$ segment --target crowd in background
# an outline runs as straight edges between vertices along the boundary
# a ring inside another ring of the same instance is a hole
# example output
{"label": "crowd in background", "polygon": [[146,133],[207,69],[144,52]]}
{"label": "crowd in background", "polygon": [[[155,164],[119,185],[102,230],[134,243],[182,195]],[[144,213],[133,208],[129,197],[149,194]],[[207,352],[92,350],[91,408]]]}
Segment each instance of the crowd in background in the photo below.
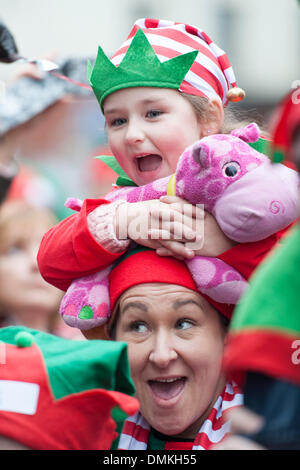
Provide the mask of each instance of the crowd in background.
{"label": "crowd in background", "polygon": [[[78,329],[67,326],[62,320],[58,312],[63,292],[47,283],[42,277],[39,271],[36,258],[42,235],[71,213],[63,204],[68,196],[101,197],[107,193],[115,181],[115,173],[93,157],[102,154],[111,154],[106,142],[103,124],[100,120],[95,124],[89,126],[94,116],[94,101],[89,91],[75,85],[70,88],[62,86],[63,80],[53,75],[41,75],[37,67],[31,64],[25,66],[21,64],[19,73],[7,91],[7,101],[0,112],[0,291],[0,328],[21,325],[61,337],[77,340],[85,338]],[[65,74],[74,80],[80,78],[83,68],[82,61],[70,63],[66,62]],[[299,140],[295,139],[296,144],[293,148],[294,159],[296,163],[299,155]],[[69,161],[60,162],[60,155],[67,153],[71,156]],[[265,122],[265,128],[270,129],[269,123]],[[35,107],[35,100],[42,105]],[[247,113],[243,115],[247,122]]]}

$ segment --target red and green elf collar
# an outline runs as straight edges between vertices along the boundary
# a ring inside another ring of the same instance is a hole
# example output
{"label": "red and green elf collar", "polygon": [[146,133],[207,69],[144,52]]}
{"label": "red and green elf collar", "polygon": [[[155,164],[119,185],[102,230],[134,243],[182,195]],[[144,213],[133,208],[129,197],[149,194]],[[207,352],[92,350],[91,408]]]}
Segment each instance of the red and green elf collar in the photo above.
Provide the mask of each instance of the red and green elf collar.
{"label": "red and green elf collar", "polygon": [[[63,339],[52,335],[22,327],[10,327],[0,330],[1,355],[0,372],[0,434],[23,444],[30,449],[51,450],[89,450],[110,449],[113,441],[116,437],[116,421],[121,426],[127,415],[134,414],[138,409],[138,402],[133,396],[135,389],[129,375],[129,367],[125,343],[97,341],[75,341]],[[114,420],[110,415],[114,409]]]}

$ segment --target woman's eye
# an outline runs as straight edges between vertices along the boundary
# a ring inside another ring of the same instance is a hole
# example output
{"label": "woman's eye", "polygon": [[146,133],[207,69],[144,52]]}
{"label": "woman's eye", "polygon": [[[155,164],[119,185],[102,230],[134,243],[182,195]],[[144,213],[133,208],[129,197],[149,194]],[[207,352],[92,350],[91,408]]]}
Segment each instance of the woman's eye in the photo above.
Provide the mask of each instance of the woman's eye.
{"label": "woman's eye", "polygon": [[186,329],[190,328],[195,324],[191,321],[193,320],[185,319],[181,319],[176,322],[176,328],[179,329]]}
{"label": "woman's eye", "polygon": [[124,118],[118,118],[111,121],[110,125],[113,127],[117,127],[122,126],[125,122],[126,124],[126,119]]}
{"label": "woman's eye", "polygon": [[130,324],[130,330],[139,333],[145,333],[147,330],[147,325],[145,323],[137,321],[135,321]]}
{"label": "woman's eye", "polygon": [[6,250],[5,254],[10,256],[12,255],[16,255],[24,251],[24,248],[21,246],[17,245],[13,245],[9,247]]}
{"label": "woman's eye", "polygon": [[147,112],[146,116],[149,118],[154,118],[159,116],[163,113],[159,110],[149,110],[151,111]]}

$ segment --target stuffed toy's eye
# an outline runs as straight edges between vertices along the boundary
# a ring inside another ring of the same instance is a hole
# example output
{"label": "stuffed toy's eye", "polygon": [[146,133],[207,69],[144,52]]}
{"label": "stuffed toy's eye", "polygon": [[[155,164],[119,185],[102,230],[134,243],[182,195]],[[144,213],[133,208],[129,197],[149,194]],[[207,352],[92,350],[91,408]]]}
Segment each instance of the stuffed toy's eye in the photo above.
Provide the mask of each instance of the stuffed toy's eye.
{"label": "stuffed toy's eye", "polygon": [[240,167],[239,163],[235,162],[227,162],[223,167],[223,174],[228,177],[232,177],[236,176],[239,171],[240,171]]}

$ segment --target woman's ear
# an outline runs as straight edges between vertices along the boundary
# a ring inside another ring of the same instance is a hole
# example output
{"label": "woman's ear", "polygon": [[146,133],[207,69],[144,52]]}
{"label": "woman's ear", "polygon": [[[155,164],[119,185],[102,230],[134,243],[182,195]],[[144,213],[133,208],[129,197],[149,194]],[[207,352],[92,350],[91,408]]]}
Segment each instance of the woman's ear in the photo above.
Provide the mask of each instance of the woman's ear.
{"label": "woman's ear", "polygon": [[201,138],[210,135],[219,133],[223,125],[224,119],[224,111],[222,103],[219,98],[213,98],[208,100],[208,104],[206,116],[203,120],[201,124]]}

